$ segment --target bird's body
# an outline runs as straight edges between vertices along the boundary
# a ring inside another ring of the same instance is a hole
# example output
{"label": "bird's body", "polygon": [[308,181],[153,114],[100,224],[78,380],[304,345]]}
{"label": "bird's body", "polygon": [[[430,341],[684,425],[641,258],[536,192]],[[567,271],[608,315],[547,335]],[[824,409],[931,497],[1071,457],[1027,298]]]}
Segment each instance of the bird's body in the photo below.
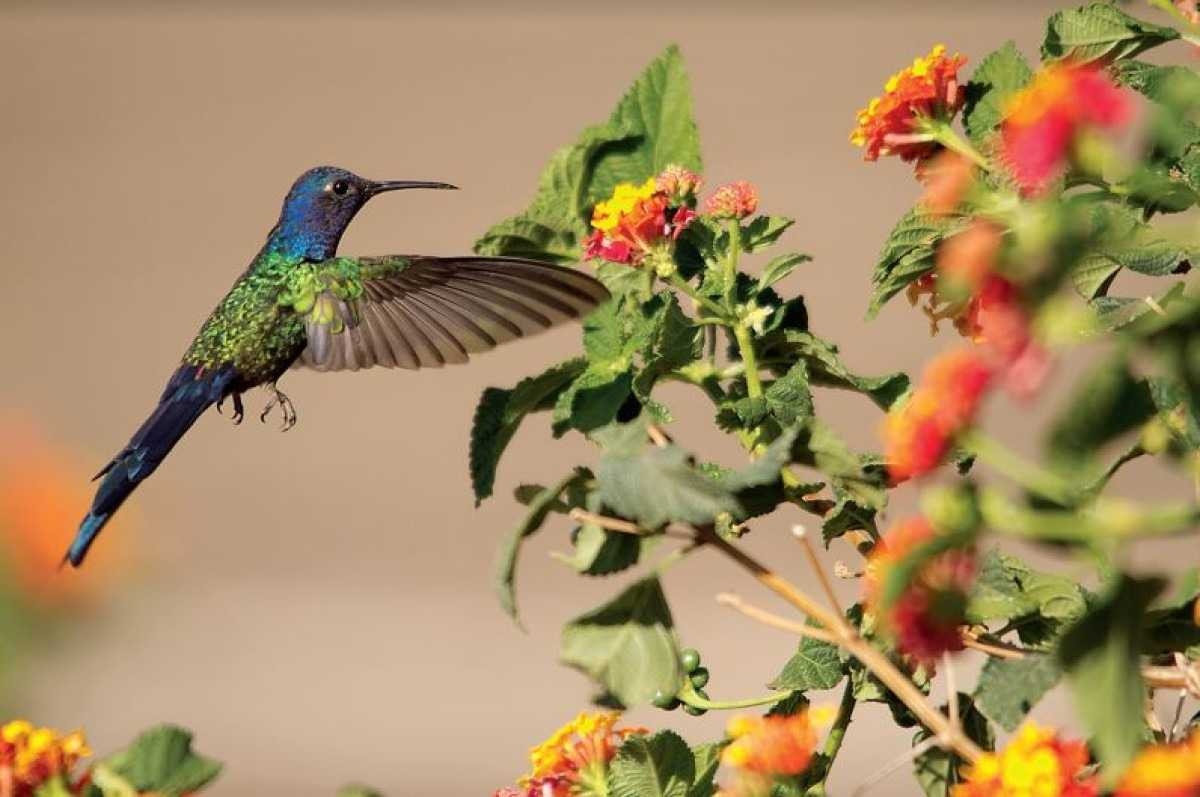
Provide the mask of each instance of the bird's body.
{"label": "bird's body", "polygon": [[98,476],[103,479],[65,559],[78,567],[100,530],[138,484],[153,472],[187,430],[211,406],[232,398],[235,421],[242,418],[241,393],[263,385],[275,394],[262,416],[279,404],[286,429],[296,422],[293,406],[274,384],[290,367],[303,366],[322,371],[355,370],[374,366],[416,368],[466,362],[469,355],[582,315],[608,296],[603,286],[581,272],[537,262],[510,258],[446,258],[404,255],[361,258],[334,256],[343,231],[363,204],[377,193],[404,188],[453,188],[441,183],[373,182],[333,167],[317,167],[300,176],[288,194],[279,219],[261,250],[201,327],[150,416]]}

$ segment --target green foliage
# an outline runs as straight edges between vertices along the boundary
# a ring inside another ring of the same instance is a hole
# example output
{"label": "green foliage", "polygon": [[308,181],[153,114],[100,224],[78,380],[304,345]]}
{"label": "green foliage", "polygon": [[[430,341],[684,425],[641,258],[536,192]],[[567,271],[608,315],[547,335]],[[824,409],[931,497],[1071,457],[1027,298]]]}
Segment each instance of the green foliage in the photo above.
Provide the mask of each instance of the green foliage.
{"label": "green foliage", "polygon": [[997,50],[983,57],[965,87],[966,99],[963,112],[964,126],[971,140],[977,145],[982,145],[1001,122],[1005,104],[1009,97],[1028,83],[1034,74],[1013,42],[1009,41]]}
{"label": "green foliage", "polygon": [[[950,797],[954,786],[963,782],[963,772],[966,762],[952,752],[939,747],[935,747],[914,759],[914,774],[926,797]],[[969,696],[959,693],[959,716],[961,725],[967,737],[985,750],[994,749],[995,739],[987,720],[979,711]],[[928,732],[922,730],[914,740],[914,745],[923,742],[929,738]]]}
{"label": "green foliage", "polygon": [[192,733],[175,726],[163,725],[142,733],[128,748],[105,759],[95,769],[94,783],[107,795],[153,793],[169,797],[178,797],[204,788],[218,776],[222,768],[220,763],[192,751]]}
{"label": "green foliage", "polygon": [[661,731],[651,736],[639,735],[631,737],[622,745],[611,765],[611,790],[614,797],[690,797],[696,776],[696,761],[686,742],[672,731]]}
{"label": "green foliage", "polygon": [[984,666],[977,683],[974,695],[975,704],[982,714],[1007,731],[1015,731],[1027,715],[1045,694],[1057,684],[1062,674],[1057,660],[1052,655],[1030,655],[1020,659],[990,658]]}
{"label": "green foliage", "polygon": [[1077,62],[1110,61],[1133,57],[1144,51],[1180,37],[1175,29],[1150,24],[1127,15],[1112,4],[1099,2],[1075,9],[1059,11],[1049,18],[1041,51],[1044,60],[1069,58]]}
{"label": "green foliage", "polygon": [[830,689],[837,685],[844,676],[844,666],[836,647],[828,643],[810,638],[803,638],[800,643],[797,653],[785,664],[782,671],[771,684],[772,688],[782,690],[796,690],[801,691]]}
{"label": "green foliage", "polygon": [[962,230],[965,226],[964,220],[951,216],[936,216],[913,210],[904,215],[890,233],[879,256],[872,279],[873,289],[868,317],[874,317],[886,302],[913,282],[934,269],[936,246],[943,240]]}

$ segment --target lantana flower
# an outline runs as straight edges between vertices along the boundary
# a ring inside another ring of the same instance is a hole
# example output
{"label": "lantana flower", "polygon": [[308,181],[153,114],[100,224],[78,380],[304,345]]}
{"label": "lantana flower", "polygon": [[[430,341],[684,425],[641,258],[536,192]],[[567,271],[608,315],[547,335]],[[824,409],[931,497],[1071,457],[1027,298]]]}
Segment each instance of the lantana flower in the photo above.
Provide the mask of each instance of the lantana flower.
{"label": "lantana flower", "polygon": [[863,148],[865,160],[877,160],[880,155],[895,155],[906,161],[922,159],[934,154],[939,146],[924,125],[927,120],[950,121],[961,107],[964,99],[957,77],[958,70],[966,63],[966,58],[958,54],[948,56],[944,45],[938,44],[925,56],[916,58],[910,66],[892,76],[885,85],[883,94],[871,100],[857,115],[857,126],[850,135],[851,143]]}
{"label": "lantana flower", "polygon": [[919,664],[935,664],[945,652],[962,650],[961,628],[967,597],[976,573],[976,558],[973,549],[957,548],[940,553],[924,563],[895,601],[886,607],[882,605],[883,591],[893,567],[916,549],[936,538],[937,532],[925,518],[917,517],[897,524],[876,544],[869,557],[865,584],[867,603],[880,619],[882,628],[894,637],[899,651]]}
{"label": "lantana flower", "polygon": [[1082,741],[1062,739],[1054,730],[1027,723],[1015,735],[1006,747],[998,753],[985,753],[966,770],[964,783],[952,787],[952,797],[1027,797],[1032,794],[1041,797],[1097,797],[1100,792],[1094,777],[1080,777],[1088,762],[1087,746]]}
{"label": "lantana flower", "polygon": [[757,188],[751,183],[747,181],[737,181],[720,186],[706,201],[704,207],[705,214],[717,219],[742,219],[754,214],[757,210],[759,198]]}
{"label": "lantana flower", "polygon": [[721,797],[749,797],[768,793],[776,778],[797,775],[805,771],[811,762],[816,744],[816,736],[810,712],[802,711],[793,715],[756,717],[750,716],[738,716],[731,719],[727,727],[727,734],[731,741],[721,753],[722,764],[738,771],[738,779],[733,787],[720,792]]}
{"label": "lantana flower", "polygon": [[925,212],[937,216],[945,216],[956,210],[974,185],[976,180],[977,167],[970,159],[957,152],[946,150],[918,165],[917,177],[926,188],[918,204]]}
{"label": "lantana flower", "polygon": [[531,771],[519,780],[517,787],[509,787],[495,792],[495,797],[566,797],[570,795],[592,796],[607,795],[608,765],[625,739],[632,735],[647,733],[645,728],[615,728],[619,716],[617,712],[582,712],[577,717],[554,732],[550,737],[530,750]]}
{"label": "lantana flower", "polygon": [[991,275],[985,279],[954,324],[961,334],[979,344],[1010,393],[1019,397],[1029,397],[1039,388],[1050,369],[1050,355],[1042,345],[1035,340],[1030,319],[1015,284],[998,275]]}
{"label": "lantana flower", "polygon": [[57,777],[67,779],[78,760],[93,755],[81,730],[63,735],[50,728],[39,728],[24,720],[14,720],[0,727],[0,786],[11,782],[13,797],[31,797],[41,785]]}
{"label": "lantana flower", "polygon": [[927,367],[917,388],[905,403],[891,410],[884,422],[885,457],[891,482],[899,483],[932,470],[940,463],[958,434],[971,424],[992,377],[992,371],[977,351],[969,349],[958,349],[938,356]]}
{"label": "lantana flower", "polygon": [[1158,744],[1147,747],[1138,754],[1121,779],[1114,797],[1195,797],[1200,794],[1200,732],[1193,732],[1187,740],[1173,744]]}
{"label": "lantana flower", "polygon": [[697,215],[688,203],[689,186],[691,194],[699,184],[699,177],[678,167],[668,167],[661,176],[648,178],[643,184],[621,183],[616,186],[611,197],[595,205],[591,221],[594,231],[584,244],[586,257],[637,266],[648,258],[665,263],[671,262],[671,244]]}
{"label": "lantana flower", "polygon": [[1037,195],[1061,175],[1079,133],[1086,128],[1113,129],[1122,125],[1131,117],[1132,105],[1126,92],[1114,84],[1099,67],[1060,62],[1044,67],[1029,84],[1008,101],[1001,127],[1000,149],[1002,158],[1018,186],[1026,195]]}

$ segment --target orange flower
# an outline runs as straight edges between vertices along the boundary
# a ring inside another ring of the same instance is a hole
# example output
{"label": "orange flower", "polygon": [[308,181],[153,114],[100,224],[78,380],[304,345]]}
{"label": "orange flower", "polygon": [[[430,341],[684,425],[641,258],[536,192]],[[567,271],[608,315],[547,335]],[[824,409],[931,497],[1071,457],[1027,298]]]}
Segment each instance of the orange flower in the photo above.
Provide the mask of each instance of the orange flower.
{"label": "orange flower", "polygon": [[965,771],[965,783],[953,787],[952,797],[1079,797],[1098,797],[1099,789],[1094,778],[1080,778],[1081,771],[1088,763],[1088,752],[1084,742],[1060,739],[1055,731],[1028,722],[1016,734],[1005,749],[998,753],[986,753]]}
{"label": "orange flower", "polygon": [[918,168],[918,178],[925,186],[925,191],[918,204],[928,213],[939,216],[950,214],[959,206],[975,181],[976,167],[969,159],[956,152],[947,150],[924,162]]}
{"label": "orange flower", "polygon": [[1044,67],[1028,85],[1009,100],[1001,127],[1001,155],[1018,186],[1027,195],[1039,194],[1060,175],[1079,131],[1088,127],[1111,129],[1123,125],[1131,115],[1131,104],[1127,94],[1113,83],[1099,67],[1060,62]]}
{"label": "orange flower", "polygon": [[51,728],[36,728],[25,720],[14,720],[0,727],[0,791],[7,782],[12,782],[12,790],[3,792],[14,797],[31,797],[41,785],[57,777],[69,778],[71,770],[79,760],[92,755],[81,730],[63,736]]}
{"label": "orange flower", "polygon": [[995,370],[1001,374],[1006,388],[1017,397],[1029,397],[1040,387],[1050,369],[1050,355],[1034,338],[1029,317],[1021,301],[1017,287],[999,275],[990,275],[983,282],[963,313],[955,321],[955,325],[961,334],[980,344]]}
{"label": "orange flower", "polygon": [[[19,586],[21,593],[35,603],[49,607],[78,601],[95,592],[102,579],[111,579],[116,565],[113,559],[121,555],[120,547],[107,546],[99,555],[108,561],[97,562],[98,566],[71,573],[59,573],[58,569],[79,520],[92,498],[87,471],[79,465],[78,455],[47,440],[35,422],[16,415],[0,415],[0,500],[0,574]],[[130,515],[127,509],[115,522],[123,525],[129,522]],[[127,539],[127,532],[118,530],[112,540]]]}
{"label": "orange flower", "polygon": [[971,423],[991,378],[991,370],[977,353],[967,348],[941,354],[930,363],[913,395],[900,407],[891,410],[884,422],[885,457],[891,481],[895,484],[926,473],[938,465],[958,433]]}
{"label": "orange flower", "polygon": [[956,286],[970,293],[977,291],[995,267],[1003,239],[1001,230],[992,223],[975,218],[965,230],[947,239],[939,246],[937,256],[937,270],[940,277],[944,277]]}
{"label": "orange flower", "polygon": [[768,793],[776,777],[799,775],[811,764],[816,743],[816,735],[809,713],[803,711],[793,715],[756,717],[741,716],[731,719],[727,727],[727,734],[731,740],[720,755],[722,763],[739,771],[738,781],[731,790],[721,790],[721,795],[744,797]]}
{"label": "orange flower", "polygon": [[962,650],[960,629],[967,598],[976,570],[974,550],[963,549],[950,550],[933,557],[920,568],[901,595],[889,606],[882,606],[883,590],[893,567],[916,549],[935,538],[937,533],[925,518],[919,517],[898,524],[883,537],[870,554],[864,585],[868,604],[881,620],[882,627],[896,638],[897,646],[903,654],[922,664],[936,663],[946,651]]}
{"label": "orange flower", "polygon": [[921,129],[923,121],[929,119],[950,120],[962,105],[963,97],[958,85],[957,72],[966,62],[966,58],[958,54],[947,56],[945,46],[940,44],[933,47],[927,56],[915,58],[911,66],[892,76],[885,85],[883,94],[873,99],[857,115],[857,126],[850,135],[851,143],[864,148],[865,160],[876,160],[881,155],[896,155],[907,161],[925,158],[935,153],[939,145]]}
{"label": "orange flower", "polygon": [[666,167],[656,178],[656,184],[657,190],[667,195],[669,199],[678,204],[686,203],[693,198],[703,182],[700,176],[681,166],[673,164]]}
{"label": "orange flower", "polygon": [[518,787],[498,790],[493,797],[564,797],[568,795],[580,795],[607,794],[606,786],[608,765],[619,747],[628,736],[648,732],[643,728],[614,728],[619,716],[617,712],[587,713],[583,712],[530,751],[531,771],[519,780]]}
{"label": "orange flower", "polygon": [[[660,178],[673,189],[680,190],[686,178],[681,173],[665,173],[659,178],[651,177],[642,184],[622,183],[617,185],[609,199],[595,204],[591,224],[595,230],[585,243],[585,256],[637,266],[648,256],[670,260],[669,246],[695,217],[694,211],[685,204],[672,206],[673,199],[659,184]],[[698,183],[700,179],[688,173]]]}
{"label": "orange flower", "polygon": [[1200,797],[1200,732],[1193,732],[1189,739],[1181,743],[1152,745],[1142,750],[1134,760],[1122,778],[1114,797]]}
{"label": "orange flower", "polygon": [[758,193],[756,187],[748,181],[738,181],[720,186],[708,199],[705,204],[705,214],[718,219],[741,219],[751,215],[756,212],[758,205]]}

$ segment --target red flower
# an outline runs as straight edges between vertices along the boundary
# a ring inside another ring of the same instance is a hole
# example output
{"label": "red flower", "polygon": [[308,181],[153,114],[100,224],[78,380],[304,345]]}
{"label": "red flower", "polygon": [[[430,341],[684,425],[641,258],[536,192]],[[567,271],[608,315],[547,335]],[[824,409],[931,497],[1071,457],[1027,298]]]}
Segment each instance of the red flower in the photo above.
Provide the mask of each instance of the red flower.
{"label": "red flower", "polygon": [[705,201],[705,214],[718,219],[741,219],[751,215],[756,212],[758,205],[758,193],[756,187],[748,181],[737,181],[720,187]]}
{"label": "red flower", "polygon": [[917,548],[933,539],[937,533],[926,519],[918,517],[896,525],[875,547],[869,557],[866,583],[867,600],[882,622],[883,629],[895,636],[899,651],[920,663],[935,663],[945,652],[962,650],[961,628],[966,597],[976,573],[976,562],[973,550],[959,548],[944,552],[932,558],[921,567],[899,597],[889,606],[882,606],[883,590],[893,566]]}
{"label": "red flower", "polygon": [[1057,62],[1042,69],[1028,86],[1009,101],[1001,128],[1001,155],[1018,186],[1027,195],[1039,194],[1060,175],[1079,131],[1087,127],[1110,129],[1123,125],[1131,115],[1131,104],[1126,93],[1118,87],[1097,67]]}
{"label": "red flower", "polygon": [[915,59],[911,66],[892,76],[885,85],[884,93],[873,100],[857,114],[857,126],[850,135],[851,143],[864,148],[865,160],[877,160],[880,155],[896,155],[905,161],[924,158],[935,153],[939,146],[920,130],[922,120],[935,118],[949,120],[958,111],[964,99],[958,85],[957,72],[966,62],[966,58],[958,54],[947,56],[944,44],[932,48],[928,55]]}
{"label": "red flower", "polygon": [[929,364],[918,387],[904,404],[890,412],[884,423],[885,457],[891,480],[896,483],[927,473],[939,464],[958,433],[972,422],[983,395],[991,380],[991,370],[978,353],[968,349],[961,349],[939,355]]}
{"label": "red flower", "polygon": [[968,305],[966,311],[956,319],[955,324],[960,333],[980,344],[995,370],[1001,374],[1006,388],[1013,394],[1020,397],[1028,397],[1039,388],[1050,368],[1050,354],[1034,339],[1028,314],[1022,304],[1017,286],[1002,277],[994,274],[986,278]]}
{"label": "red flower", "polygon": [[[611,197],[595,206],[591,223],[594,231],[585,243],[585,257],[638,266],[648,255],[659,253],[665,254],[664,245],[674,241],[696,215],[687,205],[671,208],[669,195],[659,188],[659,178],[650,178],[640,186],[625,182],[616,186]],[[683,178],[675,175],[672,185],[677,189]]]}

